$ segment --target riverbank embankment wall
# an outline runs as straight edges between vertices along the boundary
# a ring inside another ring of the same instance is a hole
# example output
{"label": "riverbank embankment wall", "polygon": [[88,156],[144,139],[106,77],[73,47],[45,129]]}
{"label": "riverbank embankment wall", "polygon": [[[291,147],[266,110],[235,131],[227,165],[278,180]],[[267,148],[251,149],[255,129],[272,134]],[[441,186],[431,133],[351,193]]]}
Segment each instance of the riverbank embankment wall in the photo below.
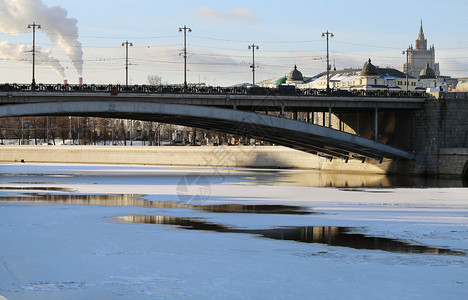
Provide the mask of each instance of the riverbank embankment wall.
{"label": "riverbank embankment wall", "polygon": [[[425,174],[415,172],[415,161],[394,161],[385,158],[381,163],[370,159],[364,162],[356,159],[351,159],[347,162],[341,159],[329,159],[304,152],[280,146],[163,146],[159,147],[139,146],[126,147],[122,146],[56,145],[25,145],[21,146],[9,145],[2,145],[0,149],[0,163],[24,162],[29,163],[64,163],[87,164],[139,164],[143,165],[213,167],[232,167],[298,169],[312,169],[325,171],[370,173],[381,174]],[[439,155],[435,157],[437,161],[437,173],[433,175],[457,177],[466,176],[468,172],[468,148],[441,148]]]}
{"label": "riverbank embankment wall", "polygon": [[87,146],[67,145],[33,146],[29,145],[19,146],[8,145],[0,147],[0,162],[59,163],[106,164],[136,164],[170,166],[234,167],[315,169],[320,170],[346,172],[360,172],[384,174],[390,171],[397,171],[394,161],[385,160],[381,163],[375,161],[363,163],[359,160],[351,159],[347,162],[338,158],[331,160],[301,151],[279,146],[163,146],[159,147],[139,146],[126,147],[122,146]]}

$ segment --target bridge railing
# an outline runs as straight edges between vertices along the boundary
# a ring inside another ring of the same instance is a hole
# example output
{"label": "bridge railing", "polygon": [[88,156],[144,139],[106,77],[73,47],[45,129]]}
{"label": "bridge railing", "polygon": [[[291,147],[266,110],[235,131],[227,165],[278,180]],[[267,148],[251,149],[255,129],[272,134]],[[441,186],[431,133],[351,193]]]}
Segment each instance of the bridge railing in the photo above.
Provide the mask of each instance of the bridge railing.
{"label": "bridge railing", "polygon": [[[281,96],[327,96],[326,90],[320,89],[314,89],[310,88],[304,89],[300,89],[293,86],[279,86],[275,88],[259,87],[230,87],[189,85],[186,90],[182,85],[110,85],[83,84],[81,85],[63,84],[36,84],[34,87],[30,84],[0,84],[0,92],[63,92],[78,93],[83,92],[90,93],[94,92],[107,93],[114,95],[121,93],[146,93],[169,94],[219,94],[258,95]],[[409,98],[427,98],[426,92],[412,91],[368,90],[333,90],[329,96],[348,97],[386,97]]]}

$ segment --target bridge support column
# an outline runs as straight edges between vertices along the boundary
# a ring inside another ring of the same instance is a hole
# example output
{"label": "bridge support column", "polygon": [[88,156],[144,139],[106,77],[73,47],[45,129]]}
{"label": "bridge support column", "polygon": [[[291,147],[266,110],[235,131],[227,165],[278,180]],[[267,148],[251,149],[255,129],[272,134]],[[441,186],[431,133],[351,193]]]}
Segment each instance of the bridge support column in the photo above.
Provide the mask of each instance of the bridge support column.
{"label": "bridge support column", "polygon": [[284,111],[285,113],[284,106],[281,106],[281,110],[280,117],[284,117]]}
{"label": "bridge support column", "polygon": [[161,146],[161,125],[158,121],[157,126],[157,136],[158,134],[157,139],[158,143],[156,144],[159,146]]}
{"label": "bridge support column", "polygon": [[328,127],[331,128],[332,128],[332,109],[333,108],[329,107],[329,117],[328,122],[329,120],[328,124],[329,122]]}
{"label": "bridge support column", "polygon": [[169,142],[171,146],[173,144],[172,135],[172,124],[169,124]]}
{"label": "bridge support column", "polygon": [[294,120],[298,120],[298,113],[299,112],[295,111],[293,113],[293,118]]}
{"label": "bridge support column", "polygon": [[342,113],[340,113],[338,114],[339,124],[339,130],[342,131],[343,131],[343,126],[342,117]]}
{"label": "bridge support column", "polygon": [[375,141],[378,141],[378,108],[375,108]]}
{"label": "bridge support column", "polygon": [[192,145],[195,146],[197,145],[196,140],[196,128],[192,128],[193,133],[192,134]]}
{"label": "bridge support column", "polygon": [[357,118],[356,133],[359,137],[360,135],[360,111],[361,110],[357,109]]}

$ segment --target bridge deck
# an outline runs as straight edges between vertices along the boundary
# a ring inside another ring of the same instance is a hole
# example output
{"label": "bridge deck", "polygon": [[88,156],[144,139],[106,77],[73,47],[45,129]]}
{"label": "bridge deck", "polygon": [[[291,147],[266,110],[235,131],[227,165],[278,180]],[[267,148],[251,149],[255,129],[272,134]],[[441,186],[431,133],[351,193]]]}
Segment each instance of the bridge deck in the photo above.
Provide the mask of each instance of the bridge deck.
{"label": "bridge deck", "polygon": [[381,109],[410,110],[421,109],[426,99],[422,98],[376,97],[360,97],[354,96],[350,97],[328,96],[290,95],[257,95],[235,94],[170,94],[166,93],[162,94],[154,93],[120,93],[112,95],[110,93],[92,92],[81,92],[77,93],[71,92],[0,92],[0,105],[9,104],[56,102],[71,102],[96,101],[119,102],[146,102],[219,107],[226,108],[233,108],[252,111],[259,110],[279,110],[286,108],[291,111],[325,111],[331,108],[335,110],[370,109]]}

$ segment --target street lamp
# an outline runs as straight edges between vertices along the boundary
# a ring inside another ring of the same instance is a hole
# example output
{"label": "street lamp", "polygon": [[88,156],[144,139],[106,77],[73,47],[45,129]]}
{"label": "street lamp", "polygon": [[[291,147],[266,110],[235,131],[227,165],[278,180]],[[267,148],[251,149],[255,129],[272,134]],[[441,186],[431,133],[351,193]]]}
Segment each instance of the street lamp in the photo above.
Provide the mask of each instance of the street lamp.
{"label": "street lamp", "polygon": [[327,30],[326,32],[322,33],[321,37],[325,37],[326,35],[327,47],[327,86],[326,91],[328,96],[330,93],[330,87],[329,83],[330,79],[329,74],[330,69],[329,58],[329,37],[332,38],[334,37],[333,33],[332,33]]}
{"label": "street lamp", "polygon": [[32,28],[33,30],[33,44],[32,55],[33,59],[32,66],[32,89],[34,92],[36,83],[35,80],[35,34],[36,28],[39,29],[41,29],[41,25],[39,25],[34,22],[31,24],[29,24],[27,28],[30,29]]}
{"label": "street lamp", "polygon": [[128,39],[126,42],[122,43],[123,44],[121,45],[126,47],[126,86],[128,86],[128,64],[129,66],[128,61],[128,50],[129,46],[133,46],[133,44],[129,42],[128,43]]}
{"label": "street lamp", "polygon": [[255,50],[257,50],[259,49],[258,45],[252,44],[253,45],[249,45],[248,48],[249,50],[252,49],[252,65],[249,67],[252,68],[253,76],[253,86],[251,87],[255,87],[255,67],[256,69],[255,62]]}
{"label": "street lamp", "polygon": [[409,81],[408,76],[409,60],[409,55],[408,50],[403,50],[402,53],[404,56],[406,53],[406,69],[405,67],[406,71],[406,89],[407,93],[409,91],[409,87],[408,82]]}
{"label": "street lamp", "polygon": [[184,47],[183,51],[184,61],[184,90],[186,93],[187,89],[187,52],[186,39],[187,29],[189,33],[192,32],[191,28],[186,27],[186,25],[184,25],[184,27],[179,28],[179,32],[184,32]]}

